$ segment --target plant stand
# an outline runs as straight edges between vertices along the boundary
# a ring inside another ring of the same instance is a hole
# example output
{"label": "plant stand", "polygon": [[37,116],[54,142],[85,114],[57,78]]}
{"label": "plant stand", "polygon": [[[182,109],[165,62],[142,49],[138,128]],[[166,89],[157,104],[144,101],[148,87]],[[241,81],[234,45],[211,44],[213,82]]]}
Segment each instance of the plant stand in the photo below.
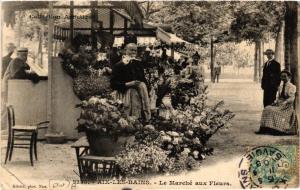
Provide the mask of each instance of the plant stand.
{"label": "plant stand", "polygon": [[88,155],[84,155],[79,157],[79,166],[81,169],[81,182],[87,182],[91,181],[93,182],[97,182],[97,180],[106,179],[111,179],[114,177],[118,177],[119,175],[118,168],[116,164],[116,161],[114,157],[107,157]]}
{"label": "plant stand", "polygon": [[115,163],[115,158],[113,157],[109,157],[97,156],[89,155],[89,144],[85,135],[84,137],[82,137],[74,143],[71,147],[75,149],[76,153],[76,157],[78,166],[79,174],[81,183],[92,181],[96,181],[101,179],[117,177],[119,176],[118,172],[118,168]]}

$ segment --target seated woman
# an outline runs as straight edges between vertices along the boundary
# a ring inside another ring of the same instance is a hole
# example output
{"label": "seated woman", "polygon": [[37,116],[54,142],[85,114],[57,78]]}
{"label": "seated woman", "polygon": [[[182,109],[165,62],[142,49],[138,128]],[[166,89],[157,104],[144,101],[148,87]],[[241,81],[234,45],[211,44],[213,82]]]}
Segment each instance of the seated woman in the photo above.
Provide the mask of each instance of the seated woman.
{"label": "seated woman", "polygon": [[150,103],[148,91],[146,86],[146,82],[143,65],[140,61],[136,59],[137,53],[137,48],[136,44],[130,43],[125,46],[125,54],[120,62],[116,63],[113,68],[112,71],[111,85],[112,89],[117,90],[116,98],[122,101],[126,107],[128,112],[128,115],[135,116],[138,118],[142,118],[148,121],[151,117],[150,107]]}
{"label": "seated woman", "polygon": [[297,124],[296,115],[293,104],[294,102],[296,90],[296,86],[290,82],[291,77],[291,73],[287,70],[281,71],[281,78],[282,82],[278,89],[278,93],[276,101],[272,105],[268,106],[263,110],[260,129],[258,133],[266,133],[276,135],[292,135],[297,134]]}

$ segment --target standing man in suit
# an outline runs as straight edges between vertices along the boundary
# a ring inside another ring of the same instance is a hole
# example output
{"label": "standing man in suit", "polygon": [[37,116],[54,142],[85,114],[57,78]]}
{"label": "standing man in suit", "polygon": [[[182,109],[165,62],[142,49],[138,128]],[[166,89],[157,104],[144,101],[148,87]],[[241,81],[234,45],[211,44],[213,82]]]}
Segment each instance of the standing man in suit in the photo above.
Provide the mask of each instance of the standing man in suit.
{"label": "standing man in suit", "polygon": [[270,49],[268,49],[263,53],[267,56],[268,60],[265,64],[264,62],[263,70],[263,74],[261,82],[261,86],[264,92],[263,101],[264,107],[265,107],[272,104],[275,100],[276,98],[276,94],[278,87],[280,83],[280,71],[281,73],[280,63],[274,60],[274,51]]}
{"label": "standing man in suit", "polygon": [[216,65],[214,67],[214,78],[213,82],[215,83],[215,82],[219,83],[219,77],[221,73],[221,67],[219,62],[216,62]]}

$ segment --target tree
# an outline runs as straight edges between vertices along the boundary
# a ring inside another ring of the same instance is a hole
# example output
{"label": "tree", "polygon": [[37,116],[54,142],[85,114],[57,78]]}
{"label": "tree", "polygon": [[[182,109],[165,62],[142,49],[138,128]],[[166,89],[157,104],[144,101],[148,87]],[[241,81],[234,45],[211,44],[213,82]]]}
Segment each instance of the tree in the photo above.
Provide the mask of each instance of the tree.
{"label": "tree", "polygon": [[[178,1],[174,2],[169,2],[168,8],[164,9],[164,12],[160,11],[153,15],[159,15],[160,21],[171,25],[175,33],[186,41],[196,43],[206,48],[210,43],[211,53],[211,67],[213,67],[213,58],[214,44],[231,41],[239,42],[245,40],[256,44],[257,48],[255,49],[262,49],[261,41],[265,40],[265,34],[270,32],[274,38],[279,31],[281,21],[283,17],[284,7],[282,2],[208,2],[204,1],[196,2],[181,2]],[[254,59],[259,60],[258,57]],[[258,54],[256,56],[262,56]]]}
{"label": "tree", "polygon": [[[166,8],[166,2],[162,2],[148,1],[142,1],[138,2],[139,5],[142,10],[144,15],[144,19],[146,22],[149,21],[150,17],[154,15],[156,13],[161,11]],[[153,18],[152,19],[153,21]]]}
{"label": "tree", "polygon": [[254,76],[254,80],[256,81],[258,80],[257,69],[261,71],[261,66],[257,66],[258,62],[261,64],[260,60],[262,51],[260,51],[262,47],[262,42],[266,39],[264,34],[269,33],[274,37],[278,36],[279,34],[281,22],[283,18],[285,7],[282,2],[241,2],[237,8],[234,14],[235,18],[231,25],[230,34],[234,36],[236,41],[240,41],[245,40],[255,43],[255,54],[254,61],[255,59]]}
{"label": "tree", "polygon": [[299,30],[297,29],[299,22],[299,6],[297,2],[285,2],[287,8],[285,16],[285,36],[284,34],[285,42],[285,69],[289,69],[291,71],[292,75],[292,83],[294,83],[295,84],[298,91],[296,94],[296,99],[295,104],[297,116],[298,120],[300,117],[299,108],[300,110],[299,89],[299,82],[300,84],[299,75],[300,70],[299,67],[299,59],[298,55],[299,49]]}

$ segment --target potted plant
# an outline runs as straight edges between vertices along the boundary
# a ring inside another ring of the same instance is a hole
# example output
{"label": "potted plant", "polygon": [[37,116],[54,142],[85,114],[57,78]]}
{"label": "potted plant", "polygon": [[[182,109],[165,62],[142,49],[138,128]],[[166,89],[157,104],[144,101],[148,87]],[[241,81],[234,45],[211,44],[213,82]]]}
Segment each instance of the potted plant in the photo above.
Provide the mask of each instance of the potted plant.
{"label": "potted plant", "polygon": [[111,98],[102,98],[94,96],[88,100],[83,101],[80,105],[77,106],[81,108],[81,114],[78,120],[78,130],[82,132],[83,131],[86,133],[88,141],[90,145],[91,154],[95,155],[106,156],[114,156],[124,148],[124,145],[130,143],[134,141],[134,137],[133,135],[138,129],[142,128],[142,124],[138,119],[133,116],[128,116],[125,111],[125,108],[121,102],[122,101],[114,100]]}

